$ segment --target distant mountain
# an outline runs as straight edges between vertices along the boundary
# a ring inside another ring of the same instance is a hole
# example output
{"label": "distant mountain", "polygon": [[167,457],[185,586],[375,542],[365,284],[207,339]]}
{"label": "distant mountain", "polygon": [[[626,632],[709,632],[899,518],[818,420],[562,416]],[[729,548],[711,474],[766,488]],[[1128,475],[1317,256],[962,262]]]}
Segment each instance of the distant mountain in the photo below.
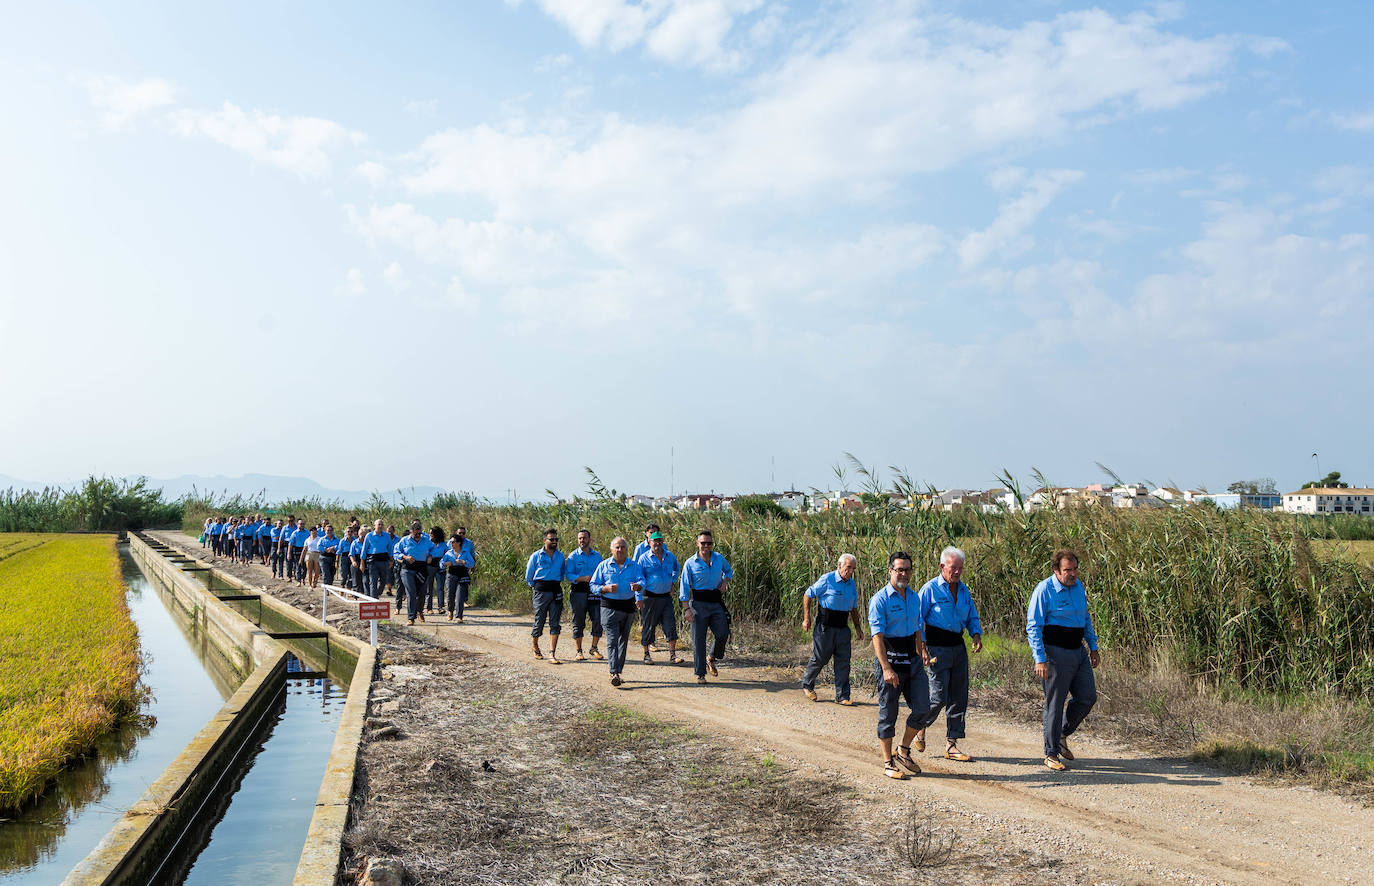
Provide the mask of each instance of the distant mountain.
{"label": "distant mountain", "polygon": [[[359,504],[371,498],[372,490],[345,490],[328,488],[308,478],[253,474],[238,477],[186,475],[169,479],[149,478],[147,483],[153,488],[161,488],[164,499],[175,500],[193,492],[223,497],[237,495],[248,497],[262,497],[268,503],[306,498],[317,498],[329,501],[340,501],[347,505]],[[413,503],[426,499],[446,490],[433,486],[413,486],[400,489],[377,489],[377,493],[386,500],[396,502],[402,499]],[[51,484],[31,482],[0,474],[0,489],[39,490]],[[82,479],[56,484],[68,490],[79,485]]]}

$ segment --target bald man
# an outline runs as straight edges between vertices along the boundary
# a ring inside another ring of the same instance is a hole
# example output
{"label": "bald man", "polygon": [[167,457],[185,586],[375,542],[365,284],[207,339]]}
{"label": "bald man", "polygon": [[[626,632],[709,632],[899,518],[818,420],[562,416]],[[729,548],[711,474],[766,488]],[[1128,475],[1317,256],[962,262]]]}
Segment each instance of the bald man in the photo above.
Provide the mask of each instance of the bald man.
{"label": "bald man", "polygon": [[[813,631],[813,651],[802,679],[802,686],[805,696],[812,701],[819,699],[815,690],[816,679],[833,656],[835,680],[835,696],[838,704],[851,706],[850,685],[851,646],[850,622],[861,641],[866,637],[858,607],[858,593],[854,577],[858,560],[850,553],[840,555],[836,570],[821,577],[803,595],[803,629]],[[813,624],[811,609],[812,599],[817,601],[819,610]]]}

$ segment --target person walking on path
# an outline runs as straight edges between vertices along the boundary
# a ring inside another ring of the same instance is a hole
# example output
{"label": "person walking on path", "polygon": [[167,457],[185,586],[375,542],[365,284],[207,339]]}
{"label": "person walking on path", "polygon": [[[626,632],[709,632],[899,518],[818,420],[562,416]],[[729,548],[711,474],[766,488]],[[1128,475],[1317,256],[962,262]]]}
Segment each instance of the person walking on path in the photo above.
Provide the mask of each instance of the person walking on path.
{"label": "person walking on path", "polygon": [[930,706],[916,739],[916,749],[924,752],[926,729],[937,721],[942,708],[946,711],[946,759],[969,763],[973,759],[958,748],[957,743],[964,738],[969,689],[969,660],[963,637],[965,629],[970,636],[974,653],[981,653],[981,622],[969,589],[961,580],[965,559],[964,551],[952,546],[942,550],[940,564],[941,573],[923,586],[918,595],[925,642],[930,654],[929,674]]}
{"label": "person walking on path", "polygon": [[334,585],[341,540],[335,534],[331,524],[326,521],[324,535],[320,540],[319,548],[321,577],[325,585]]}
{"label": "person walking on path", "polygon": [[[375,519],[371,530],[362,537],[362,542],[360,562],[364,571],[366,586],[366,593],[374,599],[381,598],[383,589],[388,583],[391,566],[393,543],[390,535],[384,531],[382,519]],[[396,600],[398,614],[400,611],[400,598]]]}
{"label": "person walking on path", "polygon": [[352,587],[352,576],[353,572],[351,552],[352,544],[355,539],[355,529],[351,523],[346,528],[343,535],[340,539],[337,549],[337,562],[338,570],[337,583],[339,587],[348,588]]}
{"label": "person walking on path", "polygon": [[289,546],[287,556],[287,581],[293,581],[299,585],[303,583],[305,572],[304,554],[306,541],[311,537],[311,531],[306,529],[304,517],[296,521],[295,527],[289,534]]}
{"label": "person walking on path", "polygon": [[645,664],[652,664],[651,646],[655,640],[656,630],[661,627],[669,648],[669,663],[675,665],[682,662],[677,653],[678,632],[672,592],[678,578],[679,564],[674,554],[665,547],[662,533],[655,528],[649,534],[649,549],[635,558],[645,574],[643,605],[640,612],[641,630],[640,640]]}
{"label": "person walking on path", "polygon": [[[475,566],[475,557],[472,544],[465,536],[466,528],[459,526],[449,540],[449,547],[440,560],[444,583],[444,594],[449,620],[462,624],[471,582],[471,571]],[[441,598],[441,609],[445,603]]]}
{"label": "person walking on path", "polygon": [[285,556],[282,549],[283,521],[278,518],[270,532],[270,567],[274,578],[280,578],[284,571],[284,562]]}
{"label": "person walking on path", "polygon": [[565,573],[565,555],[558,548],[558,534],[556,529],[550,528],[544,534],[544,546],[532,553],[528,561],[525,578],[532,592],[532,600],[535,612],[532,633],[532,650],[536,659],[544,659],[539,644],[547,619],[550,635],[550,654],[549,659],[552,664],[561,664],[555,654],[561,627],[561,617],[563,606],[562,583]]}
{"label": "person walking on path", "polygon": [[1068,769],[1063,760],[1073,760],[1074,756],[1066,742],[1068,736],[1074,733],[1096,703],[1097,695],[1093,671],[1101,662],[1097,639],[1088,608],[1085,589],[1078,577],[1079,559],[1074,551],[1063,549],[1054,553],[1052,575],[1037,586],[1031,596],[1027,614],[1027,635],[1034,659],[1036,677],[1041,680],[1045,698],[1042,725],[1046,768],[1057,771]]}
{"label": "person walking on path", "polygon": [[323,539],[319,535],[316,529],[312,527],[308,532],[304,545],[305,575],[305,582],[311,590],[318,586],[320,576],[322,543]]}
{"label": "person walking on path", "polygon": [[432,613],[437,608],[441,613],[444,608],[444,581],[440,567],[440,563],[448,549],[446,532],[440,527],[435,525],[428,532],[432,547],[427,570],[424,598],[424,609]]}
{"label": "person walking on path", "polygon": [[272,546],[271,541],[273,526],[272,522],[264,517],[260,522],[256,533],[257,551],[261,565],[268,565]]}
{"label": "person walking on path", "polygon": [[[889,583],[874,595],[869,604],[869,620],[875,654],[875,676],[877,680],[879,712],[877,732],[884,761],[884,775],[899,780],[922,771],[910,754],[910,748],[929,706],[926,674],[918,663],[929,663],[929,654],[923,642],[919,603],[916,593],[909,589],[913,561],[906,551],[896,551],[889,556]],[[900,701],[903,696],[910,708],[902,741],[895,755],[892,748]]]}
{"label": "person walking on path", "polygon": [[654,532],[662,532],[658,523],[650,523],[645,527],[644,534],[644,540],[639,543],[633,551],[632,558],[638,561],[641,556],[650,550],[651,546],[651,537]]}
{"label": "person walking on path", "polygon": [[[723,595],[733,574],[731,566],[723,555],[715,554],[713,534],[708,530],[703,530],[697,534],[697,553],[688,559],[681,571],[679,596],[684,606],[685,615],[692,628],[694,668],[698,684],[705,684],[707,670],[713,676],[718,676],[717,661],[723,657],[729,634],[729,618]],[[708,629],[713,633],[714,643],[708,656],[706,644],[706,636]]]}
{"label": "person walking on path", "polygon": [[589,651],[592,658],[604,659],[598,648],[598,642],[604,632],[600,597],[592,588],[590,579],[603,557],[591,547],[591,532],[585,528],[577,532],[578,548],[567,556],[565,563],[565,577],[570,582],[569,595],[572,612],[572,633],[578,662],[586,659],[582,646],[586,623],[590,618],[592,636]]}
{"label": "person walking on path", "polygon": [[420,621],[424,623],[423,600],[428,572],[428,563],[434,543],[424,534],[421,522],[415,519],[410,526],[410,532],[396,543],[394,551],[400,566],[401,583],[406,597],[408,625],[413,625],[418,615]]}
{"label": "person walking on path", "polygon": [[362,551],[361,527],[356,525],[350,528],[349,560],[351,583],[350,588],[359,593],[367,593],[366,564]]}
{"label": "person walking on path", "polygon": [[[802,677],[803,693],[813,702],[818,698],[815,688],[818,675],[833,656],[835,680],[835,696],[838,704],[852,706],[850,677],[852,645],[850,623],[861,641],[866,638],[858,606],[858,593],[854,577],[857,567],[857,558],[847,552],[839,557],[836,569],[817,580],[803,595],[803,630],[812,630],[813,642],[812,654]],[[819,610],[813,626],[811,602],[817,600]]]}
{"label": "person walking on path", "polygon": [[611,544],[612,555],[597,566],[591,578],[591,585],[602,601],[602,620],[605,633],[607,658],[611,685],[618,687],[622,685],[622,675],[627,655],[630,627],[635,611],[643,605],[641,594],[644,580],[643,568],[628,557],[628,541],[622,537],[616,537]]}

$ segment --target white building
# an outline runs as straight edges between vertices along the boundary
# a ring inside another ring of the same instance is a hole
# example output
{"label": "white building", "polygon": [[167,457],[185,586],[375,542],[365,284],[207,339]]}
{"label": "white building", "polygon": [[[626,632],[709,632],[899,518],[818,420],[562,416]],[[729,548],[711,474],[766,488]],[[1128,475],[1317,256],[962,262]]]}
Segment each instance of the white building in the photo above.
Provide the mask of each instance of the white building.
{"label": "white building", "polygon": [[1283,495],[1283,510],[1290,513],[1303,514],[1328,514],[1351,513],[1368,516],[1374,513],[1374,489],[1366,488],[1307,488]]}

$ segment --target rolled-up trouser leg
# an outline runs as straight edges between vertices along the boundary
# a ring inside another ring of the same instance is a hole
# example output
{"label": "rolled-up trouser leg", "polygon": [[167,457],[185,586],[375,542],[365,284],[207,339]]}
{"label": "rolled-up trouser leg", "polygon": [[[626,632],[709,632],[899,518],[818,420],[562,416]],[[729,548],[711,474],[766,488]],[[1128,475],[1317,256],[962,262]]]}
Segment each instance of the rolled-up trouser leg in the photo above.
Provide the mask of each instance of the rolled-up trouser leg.
{"label": "rolled-up trouser leg", "polygon": [[900,698],[904,697],[911,710],[906,722],[907,728],[915,730],[920,728],[929,706],[927,679],[923,668],[911,665],[895,665],[891,666],[898,677],[898,687],[892,687],[884,681],[880,663],[875,656],[874,669],[878,687],[879,718],[877,731],[879,739],[895,737]]}
{"label": "rolled-up trouser leg", "polygon": [[569,593],[569,601],[571,609],[572,633],[574,640],[579,640],[584,636],[588,604],[590,592],[574,590]]}
{"label": "rolled-up trouser leg", "polygon": [[602,624],[606,639],[606,654],[608,662],[609,673],[613,675],[622,673],[625,664],[633,613],[614,610],[607,608],[602,611]]}
{"label": "rolled-up trouser leg", "polygon": [[532,632],[532,637],[537,638],[543,635],[546,619],[548,624],[548,632],[556,637],[561,631],[561,617],[563,605],[562,592],[560,587],[558,590],[534,590],[533,595],[533,602],[535,610],[534,626]]}
{"label": "rolled-up trouser leg", "polygon": [[814,690],[817,678],[834,653],[835,638],[831,630],[822,623],[818,621],[813,627],[813,645],[811,657],[804,671],[801,684],[804,689]]}
{"label": "rolled-up trouser leg", "polygon": [[415,619],[423,601],[425,575],[423,571],[407,569],[402,569],[400,577],[406,598],[407,606],[407,619]]}
{"label": "rolled-up trouser leg", "polygon": [[594,596],[590,596],[587,602],[587,610],[591,625],[590,634],[595,639],[604,636],[604,627],[603,623],[604,611],[600,597]]}
{"label": "rolled-up trouser leg", "polygon": [[286,556],[286,566],[287,570],[286,577],[288,581],[293,581],[297,580],[299,561],[300,557],[299,553],[299,549],[293,547],[288,552]]}
{"label": "rolled-up trouser leg", "polygon": [[952,646],[929,646],[929,653],[935,660],[929,669],[929,706],[921,727],[926,728],[936,723],[943,708],[946,712],[946,738],[952,740],[965,738],[965,724],[968,700],[969,676],[967,650],[963,644]]}
{"label": "rolled-up trouser leg", "polygon": [[728,636],[728,623],[723,605],[715,602],[693,601],[693,608],[696,614],[692,627],[694,671],[697,676],[704,676],[706,672],[706,660],[707,656],[706,635],[709,628],[714,637],[710,658],[720,658],[724,648],[725,640]]}
{"label": "rolled-up trouser leg", "polygon": [[[1073,729],[1076,729],[1096,701],[1096,692],[1087,650],[1083,647],[1068,649],[1045,645],[1049,676],[1042,683],[1045,695],[1042,723],[1045,756],[1057,755],[1060,740],[1073,730],[1067,728],[1069,717],[1073,718]],[[1085,680],[1078,677],[1084,669],[1088,672]],[[1068,716],[1065,711],[1066,702],[1069,708]]]}
{"label": "rolled-up trouser leg", "polygon": [[[646,647],[652,644],[656,638],[656,629],[663,620],[665,609],[671,605],[670,599],[666,597],[655,597],[646,595],[643,599],[643,607],[640,611],[641,628],[640,635],[640,644]],[[669,633],[665,625],[664,633],[667,640]]]}
{"label": "rolled-up trouser leg", "polygon": [[383,589],[390,575],[392,565],[390,561],[370,561],[368,565],[368,573],[371,583],[369,594],[374,598],[380,598]]}
{"label": "rolled-up trouser leg", "polygon": [[335,568],[337,561],[336,557],[329,557],[321,556],[321,576],[323,583],[333,585],[335,576]]}

